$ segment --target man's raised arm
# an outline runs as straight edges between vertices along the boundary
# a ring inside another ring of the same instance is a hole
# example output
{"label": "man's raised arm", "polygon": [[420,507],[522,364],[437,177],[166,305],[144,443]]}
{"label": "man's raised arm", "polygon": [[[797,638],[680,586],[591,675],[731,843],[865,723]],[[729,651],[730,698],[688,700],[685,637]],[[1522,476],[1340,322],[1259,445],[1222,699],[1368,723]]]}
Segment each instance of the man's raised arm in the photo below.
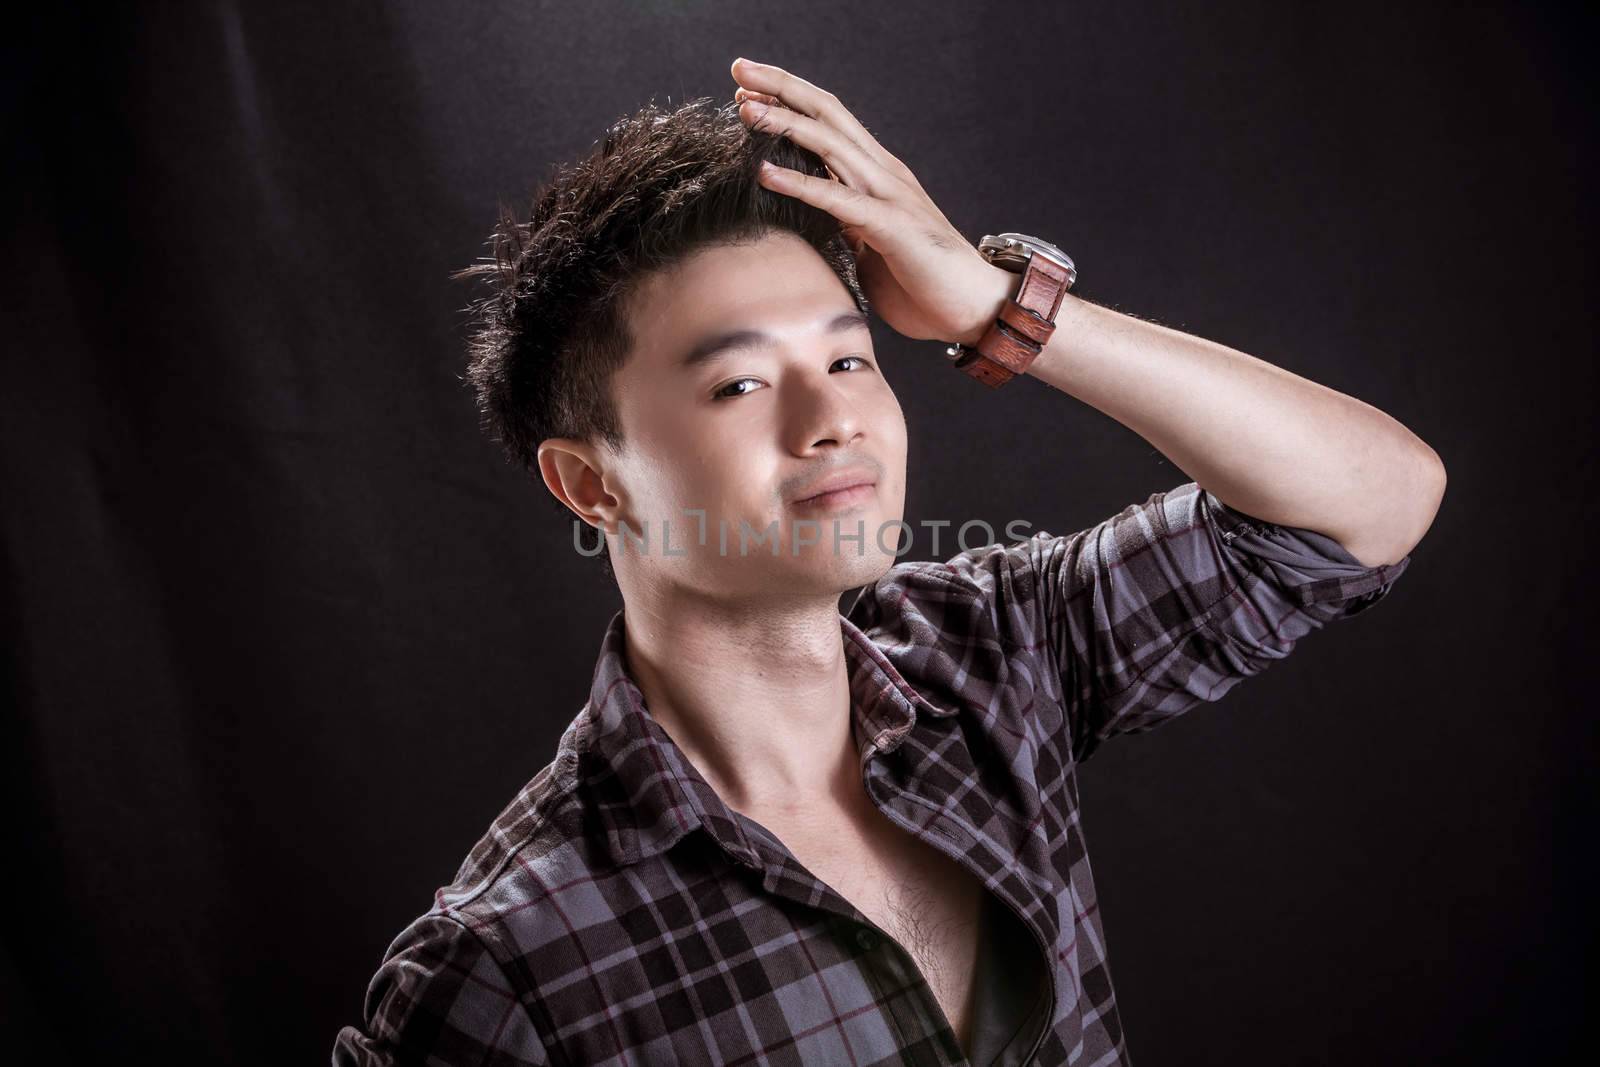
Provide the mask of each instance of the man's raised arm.
{"label": "man's raised arm", "polygon": [[[1107,414],[1143,437],[1192,479],[1230,507],[1272,523],[1317,531],[1332,537],[1362,563],[1371,567],[1399,561],[1420,541],[1436,515],[1446,484],[1445,467],[1435,451],[1394,418],[1366,403],[1227,346],[1121,313],[1066,293],[1056,320],[1056,330],[1026,372]],[[1012,295],[1019,278],[996,278],[995,310]]]}

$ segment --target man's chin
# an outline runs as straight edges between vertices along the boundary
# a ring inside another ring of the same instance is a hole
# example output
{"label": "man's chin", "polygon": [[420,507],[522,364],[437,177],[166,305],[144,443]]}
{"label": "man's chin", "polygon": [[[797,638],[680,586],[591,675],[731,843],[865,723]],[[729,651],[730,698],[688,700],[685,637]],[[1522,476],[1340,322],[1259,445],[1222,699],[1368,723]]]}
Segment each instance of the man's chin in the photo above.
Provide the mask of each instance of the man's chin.
{"label": "man's chin", "polygon": [[790,583],[802,582],[820,592],[831,591],[837,593],[875,582],[890,570],[896,561],[892,555],[882,552],[868,542],[865,551],[858,554],[853,545],[847,545],[837,553],[827,544],[809,546],[801,549],[799,555],[784,561],[788,565],[783,568]]}

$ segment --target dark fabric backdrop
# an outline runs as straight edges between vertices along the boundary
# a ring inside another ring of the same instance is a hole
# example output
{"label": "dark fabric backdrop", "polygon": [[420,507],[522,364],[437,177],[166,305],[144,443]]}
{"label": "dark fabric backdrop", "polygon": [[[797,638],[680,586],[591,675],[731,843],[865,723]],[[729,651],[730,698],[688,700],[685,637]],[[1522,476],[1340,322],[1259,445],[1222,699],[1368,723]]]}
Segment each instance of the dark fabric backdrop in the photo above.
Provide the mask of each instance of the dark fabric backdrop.
{"label": "dark fabric backdrop", "polygon": [[[1255,354],[1389,411],[1439,451],[1451,478],[1441,514],[1391,598],[1372,614],[1309,637],[1288,661],[1167,728],[1111,745],[1084,769],[1086,819],[1130,1049],[1139,1064],[1534,1063],[1577,1042],[1587,993],[1594,698],[1579,674],[1596,650],[1581,604],[1593,602],[1593,96],[1578,67],[1593,28],[1525,5],[1445,15],[1424,4],[1040,5],[1012,18],[991,5],[411,3],[51,7],[15,21],[3,47],[8,199],[0,472],[9,834],[0,1047],[10,1062],[102,1060],[138,1048],[166,1062],[323,1063],[391,937],[430,901],[501,807],[545,762],[583,699],[603,626],[621,601],[544,498],[481,434],[461,375],[464,285],[445,276],[482,254],[497,197],[520,204],[553,162],[585,152],[610,121],[646,101],[730,95],[736,54],[784,65],[839,94],[969,235],[1014,228],[1055,239],[1082,267],[1081,294]],[[1070,533],[1188,478],[1120,424],[1032,379],[992,395],[947,367],[936,344],[909,342],[878,322],[876,339],[913,434],[907,518],[964,515]]]}

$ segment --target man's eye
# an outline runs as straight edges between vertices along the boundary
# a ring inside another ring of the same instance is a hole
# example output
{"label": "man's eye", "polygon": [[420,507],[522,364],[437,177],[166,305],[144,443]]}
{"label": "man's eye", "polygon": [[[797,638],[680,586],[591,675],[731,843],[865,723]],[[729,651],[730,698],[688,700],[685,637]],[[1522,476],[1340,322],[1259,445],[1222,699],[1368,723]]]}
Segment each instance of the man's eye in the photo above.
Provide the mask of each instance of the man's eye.
{"label": "man's eye", "polygon": [[[751,382],[759,384],[759,380],[748,377],[732,380],[713,394],[713,399],[729,399],[740,396],[747,395],[749,391],[729,392],[742,383]],[[858,355],[850,355],[836,360],[834,366],[846,361],[853,360],[861,364],[865,368],[870,368],[871,364],[866,358]]]}
{"label": "man's eye", "polygon": [[733,380],[713,394],[713,399],[718,399],[731,398],[737,396],[747,395],[744,392],[732,393],[727,392],[734,387],[745,382],[756,382],[757,379],[747,377]]}

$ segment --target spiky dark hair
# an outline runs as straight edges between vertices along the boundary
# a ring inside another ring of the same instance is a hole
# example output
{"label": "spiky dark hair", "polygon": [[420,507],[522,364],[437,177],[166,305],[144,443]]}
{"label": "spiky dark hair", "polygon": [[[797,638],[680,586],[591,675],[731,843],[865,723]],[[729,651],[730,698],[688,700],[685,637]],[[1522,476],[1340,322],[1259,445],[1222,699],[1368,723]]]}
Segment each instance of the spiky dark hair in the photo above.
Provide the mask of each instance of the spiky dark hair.
{"label": "spiky dark hair", "polygon": [[[483,279],[488,291],[470,303],[466,382],[475,392],[481,425],[511,460],[538,478],[537,449],[550,437],[570,437],[620,450],[624,444],[611,382],[633,346],[623,305],[647,273],[671,267],[703,247],[759,238],[777,230],[797,234],[813,247],[840,279],[863,314],[870,310],[858,279],[856,261],[836,219],[827,212],[760,185],[755,175],[762,159],[825,178],[828,170],[820,157],[776,132],[754,130],[741,122],[736,105],[701,97],[672,108],[651,103],[613,123],[588,158],[555,167],[553,176],[535,191],[529,220],[521,223],[502,202],[490,241],[494,254],[450,277]],[[607,575],[612,570],[602,534],[598,556]]]}

